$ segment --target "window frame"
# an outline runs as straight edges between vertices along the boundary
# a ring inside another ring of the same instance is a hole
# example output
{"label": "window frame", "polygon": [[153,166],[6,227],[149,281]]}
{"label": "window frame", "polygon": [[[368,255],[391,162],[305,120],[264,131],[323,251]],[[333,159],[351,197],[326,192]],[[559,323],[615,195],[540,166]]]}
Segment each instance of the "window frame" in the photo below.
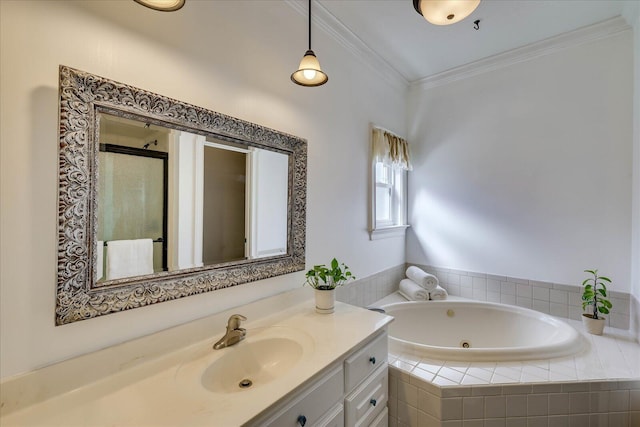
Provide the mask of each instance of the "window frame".
{"label": "window frame", "polygon": [[[371,202],[370,211],[370,226],[369,228],[370,240],[374,240],[391,237],[404,236],[409,225],[407,219],[408,171],[400,167],[377,161],[372,156],[370,172],[371,174],[370,184],[371,190],[370,198]],[[386,168],[390,168],[390,176],[392,181],[389,185],[391,191],[390,204],[390,214],[391,220],[387,221],[379,221],[377,218],[377,199],[378,179],[377,164],[382,163]]]}

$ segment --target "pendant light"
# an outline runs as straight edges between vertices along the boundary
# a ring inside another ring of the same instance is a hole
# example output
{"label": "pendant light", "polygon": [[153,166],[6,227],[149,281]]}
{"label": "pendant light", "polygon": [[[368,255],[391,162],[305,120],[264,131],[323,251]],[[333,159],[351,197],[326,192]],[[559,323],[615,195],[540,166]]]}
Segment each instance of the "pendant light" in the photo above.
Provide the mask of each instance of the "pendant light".
{"label": "pendant light", "polygon": [[429,22],[436,25],[448,25],[453,24],[462,20],[468,16],[478,7],[480,0],[413,0],[413,4],[416,11],[420,14]]}
{"label": "pendant light", "polygon": [[328,76],[321,70],[319,62],[312,49],[311,48],[311,0],[309,0],[309,47],[300,63],[299,69],[291,75],[291,80],[298,85],[309,87],[319,86],[325,84],[328,80]]}
{"label": "pendant light", "polygon": [[160,11],[175,11],[180,9],[185,5],[185,0],[133,0],[137,3],[152,9]]}

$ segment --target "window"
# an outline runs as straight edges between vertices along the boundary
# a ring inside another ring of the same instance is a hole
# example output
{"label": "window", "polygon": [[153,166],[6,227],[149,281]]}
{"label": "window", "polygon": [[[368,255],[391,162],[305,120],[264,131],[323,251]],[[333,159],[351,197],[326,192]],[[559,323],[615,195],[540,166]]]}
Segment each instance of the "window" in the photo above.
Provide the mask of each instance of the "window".
{"label": "window", "polygon": [[409,161],[407,141],[379,128],[373,128],[372,157],[372,183],[370,236],[371,240],[399,235],[403,235],[407,227],[407,172],[411,167]]}

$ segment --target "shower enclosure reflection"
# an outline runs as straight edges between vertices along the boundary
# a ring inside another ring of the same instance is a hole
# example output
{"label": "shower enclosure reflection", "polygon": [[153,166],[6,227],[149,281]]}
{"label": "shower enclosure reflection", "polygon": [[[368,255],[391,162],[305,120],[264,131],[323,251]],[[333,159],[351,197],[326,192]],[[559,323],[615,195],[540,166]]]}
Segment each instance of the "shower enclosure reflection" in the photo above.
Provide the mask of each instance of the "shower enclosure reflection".
{"label": "shower enclosure reflection", "polygon": [[282,153],[170,128],[100,112],[97,203],[98,207],[96,276],[99,286],[117,278],[132,277],[166,271],[172,271],[287,254],[287,219],[289,155]]}

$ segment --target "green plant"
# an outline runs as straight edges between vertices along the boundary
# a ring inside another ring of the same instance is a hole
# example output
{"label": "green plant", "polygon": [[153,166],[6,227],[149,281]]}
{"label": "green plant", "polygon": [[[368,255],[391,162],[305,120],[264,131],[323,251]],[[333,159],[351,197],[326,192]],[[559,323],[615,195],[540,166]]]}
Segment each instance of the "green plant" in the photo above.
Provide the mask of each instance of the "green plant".
{"label": "green plant", "polygon": [[609,278],[602,276],[598,276],[598,270],[585,270],[585,272],[593,275],[593,277],[585,279],[582,284],[584,288],[582,298],[583,311],[588,306],[592,306],[593,310],[592,319],[598,319],[598,313],[609,314],[609,309],[611,309],[612,305],[610,301],[606,299],[607,295],[607,289],[605,283],[612,283]]}
{"label": "green plant", "polygon": [[343,263],[339,263],[336,258],[333,258],[329,267],[323,264],[314,266],[311,270],[307,271],[305,284],[307,284],[315,289],[328,290],[333,289],[346,283],[350,279],[352,280],[356,278],[350,271],[348,266]]}

